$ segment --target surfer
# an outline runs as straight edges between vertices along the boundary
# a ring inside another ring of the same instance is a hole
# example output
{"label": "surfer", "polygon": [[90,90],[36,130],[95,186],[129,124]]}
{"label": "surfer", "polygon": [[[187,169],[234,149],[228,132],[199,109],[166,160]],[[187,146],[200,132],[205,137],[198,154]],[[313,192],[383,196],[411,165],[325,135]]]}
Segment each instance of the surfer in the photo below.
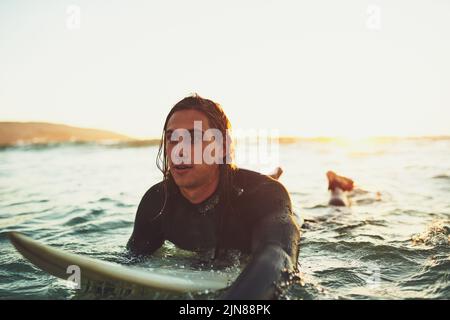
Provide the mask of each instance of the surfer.
{"label": "surfer", "polygon": [[[233,162],[233,146],[229,133],[232,126],[220,105],[208,99],[193,95],[180,100],[170,111],[165,121],[157,160],[157,164],[163,175],[163,180],[150,188],[143,197],[137,210],[133,232],[126,247],[135,255],[150,255],[162,246],[166,239],[182,249],[200,252],[204,251],[213,253],[211,259],[217,259],[232,249],[251,256],[249,262],[236,280],[221,298],[226,299],[276,299],[282,291],[281,283],[287,283],[297,271],[300,236],[299,228],[294,216],[290,197],[285,187],[277,179],[282,172],[280,168],[271,176],[239,168]],[[218,161],[191,161],[190,155],[200,152],[207,153],[213,146],[213,151],[209,154]],[[212,130],[225,138],[215,135],[214,139],[208,140],[208,133]]]}
{"label": "surfer", "polygon": [[346,177],[337,175],[334,171],[329,171],[326,173],[328,181],[328,189],[331,193],[331,197],[329,201],[329,205],[338,206],[349,206],[350,202],[348,198],[348,192],[352,191],[354,187],[354,181]]}

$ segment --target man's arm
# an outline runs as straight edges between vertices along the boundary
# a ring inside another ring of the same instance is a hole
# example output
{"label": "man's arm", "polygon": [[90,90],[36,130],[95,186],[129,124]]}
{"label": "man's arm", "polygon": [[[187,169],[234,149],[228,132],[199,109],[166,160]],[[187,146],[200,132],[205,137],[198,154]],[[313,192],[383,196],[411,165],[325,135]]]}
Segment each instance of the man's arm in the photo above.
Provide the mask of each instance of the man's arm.
{"label": "man's arm", "polygon": [[161,247],[164,242],[164,238],[162,230],[162,220],[159,214],[163,204],[163,192],[160,184],[157,184],[148,190],[142,199],[137,210],[133,232],[127,244],[127,248],[132,254],[139,255],[149,255]]}
{"label": "man's arm", "polygon": [[299,228],[294,219],[291,202],[288,194],[284,187],[280,184],[276,183],[263,187],[261,202],[258,203],[259,210],[261,210],[263,215],[254,227],[252,235],[252,257],[249,263],[231,287],[222,298],[227,299],[276,299],[279,293],[277,286],[291,273],[296,271],[300,238],[300,233]]}

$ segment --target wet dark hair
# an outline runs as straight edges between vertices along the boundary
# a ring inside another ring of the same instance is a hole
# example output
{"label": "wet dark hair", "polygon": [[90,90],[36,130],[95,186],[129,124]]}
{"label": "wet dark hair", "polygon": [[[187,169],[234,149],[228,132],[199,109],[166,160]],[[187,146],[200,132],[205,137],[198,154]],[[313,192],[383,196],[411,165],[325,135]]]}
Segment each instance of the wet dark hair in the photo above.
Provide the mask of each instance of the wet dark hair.
{"label": "wet dark hair", "polygon": [[[171,187],[174,183],[169,171],[169,165],[166,147],[166,133],[168,121],[175,112],[186,110],[195,110],[203,113],[208,119],[210,128],[218,129],[221,133],[224,140],[224,144],[225,149],[223,161],[219,165],[220,179],[218,187],[218,192],[224,201],[226,209],[220,211],[227,211],[230,213],[234,211],[231,205],[231,195],[234,187],[233,182],[234,175],[237,168],[234,162],[234,146],[231,137],[231,124],[228,118],[222,108],[219,104],[211,100],[203,98],[197,94],[186,97],[174,105],[167,115],[164,125],[159,147],[156,163],[163,176],[164,204],[160,214],[163,214],[170,193]],[[222,231],[223,219],[223,215],[220,213],[220,234]],[[221,238],[219,234],[219,243]]]}

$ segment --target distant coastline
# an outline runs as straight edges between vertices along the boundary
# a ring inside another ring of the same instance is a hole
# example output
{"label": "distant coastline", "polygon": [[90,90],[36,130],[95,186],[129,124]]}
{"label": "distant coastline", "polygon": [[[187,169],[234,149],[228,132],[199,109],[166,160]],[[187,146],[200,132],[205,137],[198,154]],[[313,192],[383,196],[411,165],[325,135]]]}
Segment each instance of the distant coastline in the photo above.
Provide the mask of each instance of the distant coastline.
{"label": "distant coastline", "polygon": [[[60,124],[41,122],[0,122],[0,148],[4,148],[26,146],[40,146],[71,143],[75,144],[94,143],[127,147],[142,147],[159,145],[160,138],[139,139],[111,131],[88,128],[83,128]],[[339,143],[345,143],[346,139],[338,137],[310,137],[282,136],[277,139],[280,144],[290,144],[302,142]],[[362,138],[362,140],[366,140],[377,143],[387,143],[402,140],[450,140],[450,136],[440,135],[442,136],[420,136],[406,137],[384,136]]]}
{"label": "distant coastline", "polygon": [[0,122],[0,147],[8,147],[26,145],[42,145],[62,143],[87,143],[91,142],[108,143],[124,143],[137,146],[144,145],[151,145],[159,143],[159,139],[152,139],[142,140],[134,138],[121,134],[110,131],[88,128],[83,128],[60,124],[41,122]]}

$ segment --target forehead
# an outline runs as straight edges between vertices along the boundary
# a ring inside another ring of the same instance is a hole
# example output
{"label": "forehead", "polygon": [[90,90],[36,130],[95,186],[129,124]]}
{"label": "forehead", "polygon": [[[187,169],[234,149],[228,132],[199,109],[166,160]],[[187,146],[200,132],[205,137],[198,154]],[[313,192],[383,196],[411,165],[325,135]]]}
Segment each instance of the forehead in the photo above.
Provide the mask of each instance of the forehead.
{"label": "forehead", "polygon": [[177,111],[172,115],[168,121],[166,131],[172,131],[176,129],[181,129],[181,128],[185,129],[190,130],[194,128],[194,121],[201,121],[202,129],[205,130],[209,128],[209,123],[208,119],[205,114],[199,111],[190,109],[186,110]]}

